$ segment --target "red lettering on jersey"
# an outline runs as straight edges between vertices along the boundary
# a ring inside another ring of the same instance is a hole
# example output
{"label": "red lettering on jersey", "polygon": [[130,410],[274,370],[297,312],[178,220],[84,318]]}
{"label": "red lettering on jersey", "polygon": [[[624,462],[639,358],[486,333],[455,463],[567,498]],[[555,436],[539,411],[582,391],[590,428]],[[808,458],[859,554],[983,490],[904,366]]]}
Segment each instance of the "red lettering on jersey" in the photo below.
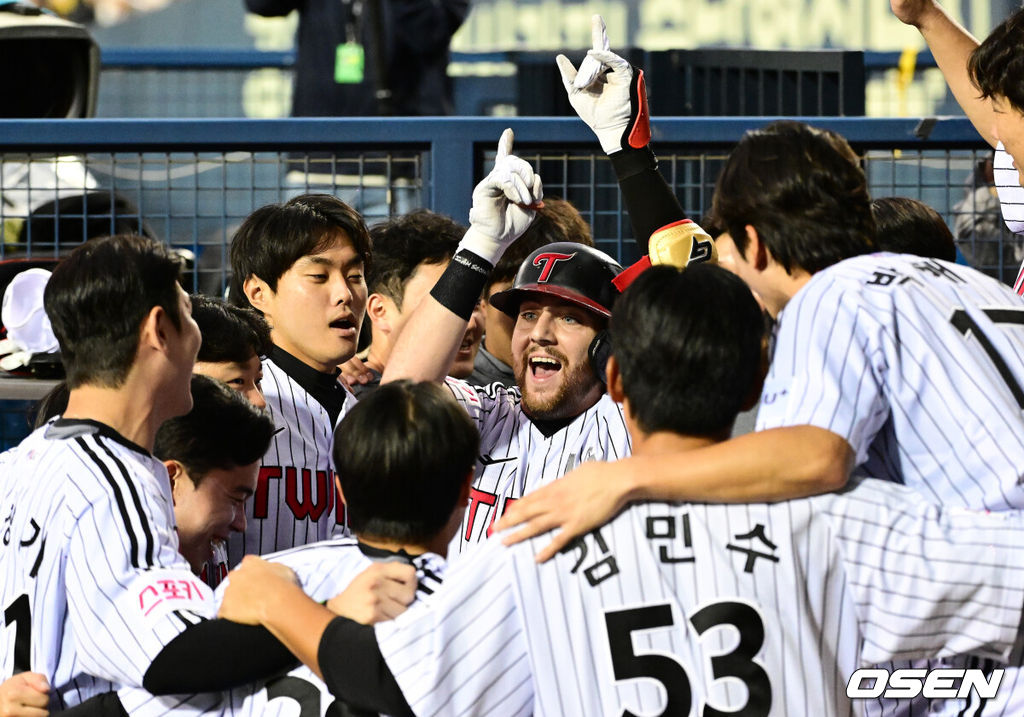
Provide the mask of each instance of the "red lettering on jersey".
{"label": "red lettering on jersey", "polygon": [[[470,488],[470,504],[468,512],[468,518],[465,539],[470,541],[472,533],[478,506],[482,504],[493,508],[497,502],[497,495],[474,488]],[[485,535],[489,538],[493,532],[493,525],[498,517],[498,511],[492,511]],[[504,503],[501,510],[502,515],[509,507],[519,499],[507,498]]]}
{"label": "red lettering on jersey", "polygon": [[478,506],[482,504],[493,507],[496,502],[496,495],[470,487],[470,504],[468,512],[468,518],[465,539],[470,540]]}
{"label": "red lettering on jersey", "polygon": [[550,274],[557,262],[571,259],[575,256],[575,252],[571,254],[566,254],[554,252],[547,252],[538,255],[532,262],[533,266],[540,268],[543,261],[544,265],[537,280],[538,283],[545,283],[548,281]]}
{"label": "red lettering on jersey", "polygon": [[[493,532],[493,526],[498,516],[496,510],[492,516],[486,532],[487,537],[491,536]],[[508,508],[518,500],[514,498],[507,498],[501,510],[501,514],[504,515]]]}
{"label": "red lettering on jersey", "polygon": [[280,479],[282,475],[282,468],[279,466],[261,466],[258,475],[257,486],[253,498],[253,515],[254,519],[266,519],[268,516],[269,487],[267,482],[271,479]]}
{"label": "red lettering on jersey", "polygon": [[[285,501],[297,519],[301,520],[307,518],[316,522],[324,512],[330,507],[332,496],[331,490],[333,486],[328,480],[326,471],[316,471],[316,494],[313,493],[313,471],[306,469],[297,470],[293,467],[285,467],[286,494]],[[301,475],[301,488],[302,496],[300,501],[297,475]]]}

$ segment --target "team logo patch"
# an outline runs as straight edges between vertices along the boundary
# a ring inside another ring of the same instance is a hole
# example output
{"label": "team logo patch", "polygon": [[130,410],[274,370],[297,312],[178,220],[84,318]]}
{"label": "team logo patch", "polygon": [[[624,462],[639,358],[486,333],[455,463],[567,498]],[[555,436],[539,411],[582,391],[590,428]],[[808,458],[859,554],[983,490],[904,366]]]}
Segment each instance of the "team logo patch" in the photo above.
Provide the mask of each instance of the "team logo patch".
{"label": "team logo patch", "polygon": [[545,283],[549,280],[550,274],[554,268],[557,262],[571,260],[576,254],[576,252],[568,254],[553,252],[548,252],[537,255],[532,262],[533,267],[541,268],[541,273],[536,281],[539,283]]}

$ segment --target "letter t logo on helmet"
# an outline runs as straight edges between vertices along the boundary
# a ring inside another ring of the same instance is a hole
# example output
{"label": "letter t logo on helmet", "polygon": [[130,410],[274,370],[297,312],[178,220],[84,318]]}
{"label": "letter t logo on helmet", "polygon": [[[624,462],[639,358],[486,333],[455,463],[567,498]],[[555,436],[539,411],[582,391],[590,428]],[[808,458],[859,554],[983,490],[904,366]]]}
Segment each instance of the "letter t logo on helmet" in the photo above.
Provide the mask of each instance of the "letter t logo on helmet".
{"label": "letter t logo on helmet", "polygon": [[547,252],[536,255],[533,259],[532,264],[534,267],[541,268],[543,262],[543,267],[540,274],[536,280],[539,283],[546,283],[550,276],[552,270],[557,262],[569,260],[573,258],[576,254],[575,252],[568,254],[553,252]]}

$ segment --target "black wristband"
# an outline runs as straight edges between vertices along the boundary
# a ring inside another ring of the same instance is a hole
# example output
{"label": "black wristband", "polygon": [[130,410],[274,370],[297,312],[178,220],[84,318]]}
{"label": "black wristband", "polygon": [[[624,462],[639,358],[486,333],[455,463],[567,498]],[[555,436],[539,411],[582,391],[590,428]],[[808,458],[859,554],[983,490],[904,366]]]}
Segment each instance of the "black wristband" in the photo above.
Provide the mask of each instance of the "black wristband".
{"label": "black wristband", "polygon": [[457,252],[430,292],[437,301],[462,319],[469,321],[494,268],[490,263],[469,250],[463,249]]}
{"label": "black wristband", "polygon": [[658,165],[657,159],[649,144],[639,149],[628,147],[609,155],[618,180],[621,181],[649,169],[657,169]]}

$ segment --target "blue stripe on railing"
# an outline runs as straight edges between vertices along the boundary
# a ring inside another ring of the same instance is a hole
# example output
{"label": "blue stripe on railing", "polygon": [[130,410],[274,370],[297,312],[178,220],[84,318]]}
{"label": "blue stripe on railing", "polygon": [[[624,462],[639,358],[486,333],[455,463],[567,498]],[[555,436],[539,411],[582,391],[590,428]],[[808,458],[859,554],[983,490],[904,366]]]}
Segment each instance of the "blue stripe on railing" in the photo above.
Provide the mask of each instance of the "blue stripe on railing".
{"label": "blue stripe on railing", "polygon": [[[105,69],[256,69],[266,67],[287,69],[293,67],[295,60],[295,51],[264,51],[247,49],[160,47],[138,48],[102,48],[100,61]],[[871,71],[883,70],[897,67],[901,51],[864,51],[864,69]],[[502,52],[457,52],[452,54],[452,61],[461,63],[514,61],[514,53]],[[918,68],[933,68],[937,66],[931,53],[926,50],[918,53],[917,64]]]}

